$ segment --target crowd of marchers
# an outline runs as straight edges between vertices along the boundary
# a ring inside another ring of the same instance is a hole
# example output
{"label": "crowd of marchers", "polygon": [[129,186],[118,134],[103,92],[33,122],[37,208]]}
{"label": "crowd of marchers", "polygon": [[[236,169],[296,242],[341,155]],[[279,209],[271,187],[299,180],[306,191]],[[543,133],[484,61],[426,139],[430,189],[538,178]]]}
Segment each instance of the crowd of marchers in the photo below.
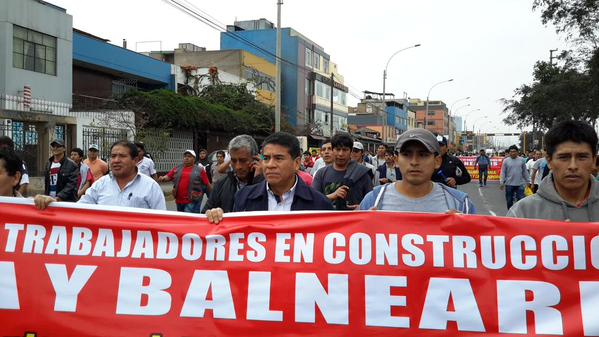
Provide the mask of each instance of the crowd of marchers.
{"label": "crowd of marchers", "polygon": [[[349,133],[338,132],[322,145],[319,152],[303,153],[298,138],[286,132],[276,132],[267,137],[260,146],[250,135],[238,135],[229,142],[227,151],[218,151],[214,163],[206,159],[207,151],[201,150],[199,159],[193,150],[184,150],[181,163],[163,176],[157,177],[154,162],[146,155],[143,143],[119,141],[112,145],[108,164],[98,157],[98,145],[90,145],[85,161],[83,150],[76,148],[72,149],[68,158],[64,143],[58,139],[51,143],[52,155],[48,160],[45,172],[45,193],[34,197],[36,208],[43,209],[53,202],[60,201],[166,210],[165,196],[158,182],[173,181],[173,195],[179,212],[206,213],[209,222],[216,223],[226,220],[223,214],[231,212],[272,211],[327,211],[378,210],[429,213],[452,213],[475,214],[476,210],[469,196],[456,188],[471,181],[470,175],[459,158],[448,154],[447,140],[424,129],[413,129],[401,134],[392,150],[380,145],[375,156],[365,155],[363,144],[356,142]],[[590,222],[599,221],[599,183],[597,179],[597,135],[593,127],[580,121],[566,121],[557,125],[547,132],[544,140],[545,152],[535,151],[529,160],[520,156],[516,146],[512,146],[502,164],[500,187],[505,190],[509,217]],[[16,155],[12,139],[0,136],[0,196],[22,197],[23,185],[27,183],[26,164]],[[480,187],[485,187],[490,158],[482,150],[476,160]]]}

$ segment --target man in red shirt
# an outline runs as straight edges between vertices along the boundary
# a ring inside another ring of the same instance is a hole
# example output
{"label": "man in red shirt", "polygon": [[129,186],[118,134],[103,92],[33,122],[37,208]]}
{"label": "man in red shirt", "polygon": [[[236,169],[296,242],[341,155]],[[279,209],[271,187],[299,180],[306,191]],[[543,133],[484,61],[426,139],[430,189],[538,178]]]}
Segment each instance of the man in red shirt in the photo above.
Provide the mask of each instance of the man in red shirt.
{"label": "man in red shirt", "polygon": [[195,165],[196,153],[192,150],[185,150],[183,158],[183,163],[175,167],[168,173],[157,180],[162,182],[174,180],[173,191],[178,211],[192,213],[200,213],[202,200],[205,193],[211,191],[211,186],[209,182],[207,174],[204,168],[199,165]]}

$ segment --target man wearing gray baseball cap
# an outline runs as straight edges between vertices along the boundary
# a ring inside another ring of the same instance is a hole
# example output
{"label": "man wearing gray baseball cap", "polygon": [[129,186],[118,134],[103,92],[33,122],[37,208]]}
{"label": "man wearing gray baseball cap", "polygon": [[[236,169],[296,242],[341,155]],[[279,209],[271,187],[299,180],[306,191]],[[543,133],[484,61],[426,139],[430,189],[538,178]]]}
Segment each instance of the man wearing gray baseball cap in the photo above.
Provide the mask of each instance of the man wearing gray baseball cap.
{"label": "man wearing gray baseball cap", "polygon": [[399,153],[398,163],[402,176],[402,180],[379,186],[367,194],[360,205],[360,210],[383,210],[428,213],[458,213],[473,214],[477,211],[466,193],[448,187],[442,184],[433,182],[431,178],[433,174],[441,166],[440,147],[434,134],[424,129],[413,129],[405,132],[399,137],[395,148]]}

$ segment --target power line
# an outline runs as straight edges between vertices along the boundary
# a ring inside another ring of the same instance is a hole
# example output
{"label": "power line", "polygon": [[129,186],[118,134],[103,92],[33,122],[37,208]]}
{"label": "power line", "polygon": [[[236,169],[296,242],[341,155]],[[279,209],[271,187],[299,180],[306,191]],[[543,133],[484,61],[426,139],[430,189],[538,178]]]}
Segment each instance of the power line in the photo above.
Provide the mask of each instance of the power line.
{"label": "power line", "polygon": [[180,2],[180,0],[163,0],[170,4],[174,7],[180,10],[202,22],[212,28],[220,32],[225,34],[230,37],[248,45],[267,55],[279,60],[302,71],[305,75],[312,71],[312,69],[300,65],[286,59],[282,57],[277,57],[275,53],[272,52],[237,34],[228,31],[217,23],[191,9],[189,5],[185,5]]}

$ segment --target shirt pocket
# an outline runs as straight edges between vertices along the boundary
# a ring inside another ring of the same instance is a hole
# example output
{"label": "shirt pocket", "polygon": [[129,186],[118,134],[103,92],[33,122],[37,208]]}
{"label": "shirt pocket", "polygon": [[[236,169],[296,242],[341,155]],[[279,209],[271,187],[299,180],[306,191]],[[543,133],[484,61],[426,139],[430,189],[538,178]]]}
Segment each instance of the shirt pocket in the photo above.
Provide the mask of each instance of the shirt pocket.
{"label": "shirt pocket", "polygon": [[133,196],[129,202],[129,206],[131,207],[140,208],[149,208],[149,205],[145,197],[141,196],[138,197],[134,196]]}

